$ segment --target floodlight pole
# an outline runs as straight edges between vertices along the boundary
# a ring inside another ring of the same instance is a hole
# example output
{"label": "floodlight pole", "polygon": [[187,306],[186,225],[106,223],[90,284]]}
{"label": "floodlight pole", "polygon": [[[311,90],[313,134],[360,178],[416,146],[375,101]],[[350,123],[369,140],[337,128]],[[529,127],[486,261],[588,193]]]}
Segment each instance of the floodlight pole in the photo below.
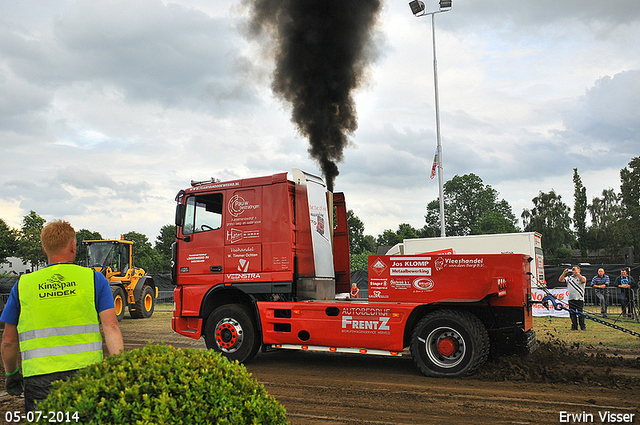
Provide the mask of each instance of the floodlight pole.
{"label": "floodlight pole", "polygon": [[435,29],[435,13],[431,13],[432,23],[433,56],[434,72],[434,83],[435,103],[436,125],[437,146],[438,156],[438,164],[437,169],[439,185],[440,220],[441,232],[441,237],[446,237],[445,226],[444,204],[443,185],[443,171],[442,150],[441,139],[440,122],[439,103],[438,80],[437,67],[436,52]]}
{"label": "floodlight pole", "polygon": [[[436,51],[435,28],[435,14],[447,11],[451,9],[451,7],[446,9],[442,9],[432,12],[423,12],[420,14],[415,14],[416,17],[431,15],[432,27],[433,62],[434,70],[433,74],[434,78],[435,107],[436,121],[437,153],[437,170],[439,186],[440,221],[441,233],[441,237],[446,237],[445,226],[444,201],[443,186],[443,162],[440,125],[439,98]],[[424,8],[424,3],[420,5]]]}

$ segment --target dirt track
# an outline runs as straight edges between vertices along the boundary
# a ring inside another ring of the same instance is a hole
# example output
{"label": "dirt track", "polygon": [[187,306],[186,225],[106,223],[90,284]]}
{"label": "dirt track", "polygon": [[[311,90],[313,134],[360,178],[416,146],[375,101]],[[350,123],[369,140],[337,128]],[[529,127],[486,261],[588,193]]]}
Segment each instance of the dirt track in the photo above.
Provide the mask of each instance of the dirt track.
{"label": "dirt track", "polygon": [[[586,422],[602,423],[600,416],[610,412],[640,424],[640,358],[636,352],[626,352],[624,358],[599,351],[584,352],[546,343],[533,355],[524,359],[517,357],[490,362],[472,377],[463,379],[431,379],[419,374],[408,354],[400,358],[291,351],[261,353],[245,367],[286,407],[288,418],[293,424],[551,424],[580,422],[562,414],[588,414]],[[167,343],[182,348],[205,348],[203,340],[193,340],[174,333],[170,327],[170,313],[157,311],[151,319],[133,320],[126,316],[121,324],[126,350],[137,348],[150,341]],[[21,405],[17,398],[0,396],[0,414]]]}
{"label": "dirt track", "polygon": [[[245,366],[286,408],[289,420],[296,424],[559,424],[561,412],[578,415],[584,412],[593,415],[593,423],[602,423],[598,413],[633,414],[633,423],[640,423],[640,361],[636,353],[628,352],[625,359],[600,352],[582,352],[547,343],[526,360],[516,357],[490,362],[473,377],[455,380],[426,378],[419,373],[408,354],[400,358],[291,351],[261,353]],[[127,349],[144,345],[147,340],[164,341],[177,347],[204,348],[204,340],[195,341],[171,332],[169,313],[156,313],[163,318],[140,327],[145,321],[125,320],[121,323]]]}

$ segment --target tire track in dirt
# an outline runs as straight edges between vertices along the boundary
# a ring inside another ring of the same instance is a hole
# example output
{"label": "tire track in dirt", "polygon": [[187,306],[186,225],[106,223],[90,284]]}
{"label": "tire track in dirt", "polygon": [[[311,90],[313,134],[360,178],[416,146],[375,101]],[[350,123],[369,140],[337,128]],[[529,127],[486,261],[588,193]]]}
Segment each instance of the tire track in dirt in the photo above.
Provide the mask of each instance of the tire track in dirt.
{"label": "tire track in dirt", "polygon": [[[517,357],[488,364],[474,376],[462,379],[442,379],[428,378],[421,375],[406,351],[401,358],[282,350],[259,354],[244,366],[287,410],[287,416],[293,425],[342,424],[459,424],[463,425],[512,424],[558,424],[561,411],[578,414],[585,412],[592,414],[598,422],[598,412],[631,413],[636,415],[635,423],[640,423],[640,386],[627,386],[624,380],[618,381],[612,378],[625,375],[635,378],[639,369],[628,361],[603,360],[602,364],[610,364],[607,373],[594,379],[578,383],[563,379],[569,368],[574,375],[583,370],[587,376],[594,367],[604,369],[589,355],[575,356],[566,350],[558,349],[523,358]],[[151,319],[139,320],[122,320],[121,327],[127,350],[162,341],[179,348],[206,349],[203,339],[195,340],[176,334],[170,327],[170,314],[163,313]],[[523,371],[529,374],[543,373],[549,376],[531,376],[529,382],[518,376]]]}

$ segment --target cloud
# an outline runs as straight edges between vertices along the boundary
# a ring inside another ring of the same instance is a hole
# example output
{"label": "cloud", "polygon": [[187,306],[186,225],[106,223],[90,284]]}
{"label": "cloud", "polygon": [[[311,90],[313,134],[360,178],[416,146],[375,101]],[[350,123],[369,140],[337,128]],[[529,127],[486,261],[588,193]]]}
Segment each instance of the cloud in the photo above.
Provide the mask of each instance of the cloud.
{"label": "cloud", "polygon": [[34,85],[42,87],[58,87],[91,81],[93,90],[101,91],[110,86],[132,102],[158,102],[166,107],[196,109],[213,109],[220,112],[219,103],[233,101],[244,103],[255,101],[255,94],[244,78],[247,63],[239,53],[240,47],[229,19],[214,18],[200,11],[173,4],[164,4],[158,0],[124,1],[119,0],[96,2],[84,0],[73,3],[69,7],[38,34],[4,30],[0,50],[10,68],[17,74]]}
{"label": "cloud", "polygon": [[[214,177],[226,180],[278,173],[296,167],[319,175],[317,164],[308,157],[308,142],[295,131],[288,107],[272,95],[269,76],[273,66],[259,43],[252,43],[241,33],[248,16],[242,1],[168,0],[43,1],[0,2],[0,145],[3,161],[0,171],[0,217],[15,224],[31,209],[48,219],[67,218],[78,228],[88,228],[111,238],[132,230],[144,233],[152,240],[162,225],[172,222],[175,193],[195,181]],[[440,107],[445,181],[457,174],[475,173],[510,202],[516,215],[541,191],[556,190],[566,202],[572,200],[572,169],[577,166],[590,196],[619,185],[619,171],[639,150],[638,112],[640,56],[634,54],[640,41],[640,8],[632,1],[509,2],[489,0],[455,2],[452,11],[436,16]],[[368,84],[355,95],[359,125],[345,150],[335,188],[347,194],[347,203],[365,223],[367,233],[375,235],[404,221],[421,228],[426,203],[438,197],[438,180],[428,179],[436,144],[430,19],[413,17],[406,2],[384,1],[377,42],[381,56],[368,71]]]}
{"label": "cloud", "polygon": [[[587,90],[584,96],[580,98],[574,108],[565,112],[565,117],[564,121],[567,131],[577,133],[581,136],[603,144],[613,153],[624,155],[637,154],[637,142],[640,135],[640,76],[640,70],[632,70],[619,73],[612,77],[605,76],[596,81],[593,87]],[[636,142],[631,147],[630,141]]]}
{"label": "cloud", "polygon": [[152,185],[144,181],[130,182],[117,182],[104,173],[92,171],[84,168],[67,167],[58,171],[56,181],[62,186],[67,186],[90,193],[92,198],[93,194],[100,193],[103,189],[107,189],[105,195],[112,199],[121,199],[130,201],[134,204],[143,202],[144,198],[148,196],[148,192]]}
{"label": "cloud", "polygon": [[[52,93],[35,86],[17,77],[8,69],[0,64],[0,132],[9,131],[23,135],[23,141],[35,136],[41,136],[46,132],[47,124],[42,115],[46,111],[52,100]],[[7,139],[0,137],[0,145]]]}
{"label": "cloud", "polygon": [[626,0],[611,0],[604,2],[597,0],[591,0],[558,2],[551,0],[541,0],[533,2],[506,2],[499,0],[487,0],[480,2],[475,1],[463,2],[455,2],[452,11],[458,14],[460,18],[443,23],[444,26],[455,27],[465,26],[470,27],[507,28],[516,32],[537,32],[545,30],[551,27],[559,27],[578,22],[586,23],[603,34],[615,26],[629,24],[640,21],[640,10],[635,2]]}

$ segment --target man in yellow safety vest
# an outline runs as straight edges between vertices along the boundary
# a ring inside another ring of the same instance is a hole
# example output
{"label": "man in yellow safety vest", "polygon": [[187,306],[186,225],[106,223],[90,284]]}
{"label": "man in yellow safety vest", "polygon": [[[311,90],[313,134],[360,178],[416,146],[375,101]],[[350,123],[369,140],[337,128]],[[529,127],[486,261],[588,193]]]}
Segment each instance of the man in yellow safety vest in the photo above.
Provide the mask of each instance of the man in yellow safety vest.
{"label": "man in yellow safety vest", "polygon": [[[105,276],[90,269],[73,264],[76,253],[76,238],[74,228],[66,221],[55,221],[45,226],[41,233],[42,247],[48,259],[48,266],[33,273],[22,275],[13,288],[0,318],[5,324],[1,352],[6,375],[5,386],[10,395],[20,395],[24,387],[26,412],[36,410],[36,403],[45,399],[50,391],[52,381],[70,378],[78,369],[103,360],[102,336],[99,329],[101,321],[108,353],[116,354],[123,350],[123,341],[115,314],[112,294]],[[22,373],[17,362],[21,356]]]}

